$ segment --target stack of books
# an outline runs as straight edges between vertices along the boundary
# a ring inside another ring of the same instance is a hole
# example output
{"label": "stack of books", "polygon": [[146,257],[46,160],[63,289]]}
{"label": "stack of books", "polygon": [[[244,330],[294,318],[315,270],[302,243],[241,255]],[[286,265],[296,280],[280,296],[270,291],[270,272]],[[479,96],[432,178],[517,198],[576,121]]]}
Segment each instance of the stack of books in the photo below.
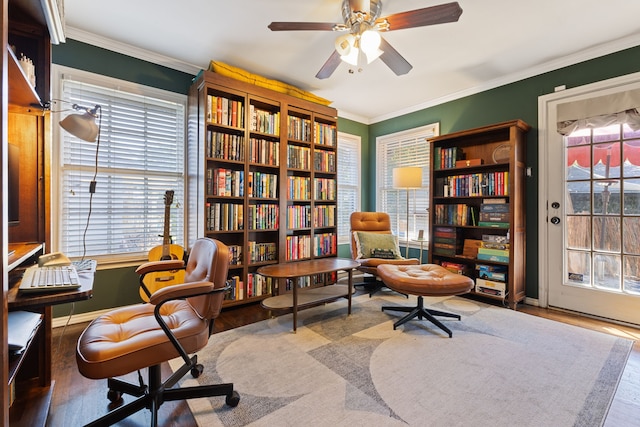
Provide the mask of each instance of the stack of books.
{"label": "stack of books", "polygon": [[482,227],[503,228],[509,228],[509,204],[504,201],[504,199],[487,199],[480,207],[479,219],[478,226]]}
{"label": "stack of books", "polygon": [[461,240],[457,233],[457,229],[453,227],[438,226],[434,228],[434,243],[433,248],[434,254],[448,256],[454,256],[461,251]]}

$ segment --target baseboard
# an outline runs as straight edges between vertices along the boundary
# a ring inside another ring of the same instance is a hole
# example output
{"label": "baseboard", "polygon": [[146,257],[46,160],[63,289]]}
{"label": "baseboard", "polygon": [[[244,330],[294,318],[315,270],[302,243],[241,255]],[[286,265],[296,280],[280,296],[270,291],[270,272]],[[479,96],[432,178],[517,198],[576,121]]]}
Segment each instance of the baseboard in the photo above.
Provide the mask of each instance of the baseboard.
{"label": "baseboard", "polygon": [[66,325],[70,325],[82,323],[87,323],[93,320],[99,316],[103,314],[107,313],[113,310],[113,308],[106,309],[84,313],[74,314],[68,316],[58,317],[52,319],[52,328],[63,327]]}

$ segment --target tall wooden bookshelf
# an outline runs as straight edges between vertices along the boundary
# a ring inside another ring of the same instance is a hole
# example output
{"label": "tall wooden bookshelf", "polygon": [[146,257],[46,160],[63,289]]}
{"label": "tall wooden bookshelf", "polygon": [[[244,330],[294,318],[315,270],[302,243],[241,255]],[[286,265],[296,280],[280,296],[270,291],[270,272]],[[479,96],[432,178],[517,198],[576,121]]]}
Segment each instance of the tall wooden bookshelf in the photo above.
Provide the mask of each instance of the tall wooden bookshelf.
{"label": "tall wooden bookshelf", "polygon": [[[337,110],[204,70],[194,81],[189,91],[188,182],[191,235],[206,236],[218,239],[229,246],[232,254],[229,277],[235,288],[227,297],[225,305],[249,303],[290,291],[287,283],[276,283],[257,274],[255,270],[264,265],[325,257],[335,257],[337,253],[337,226],[336,222],[337,194]],[[311,282],[307,286],[319,286],[325,281]]]}
{"label": "tall wooden bookshelf", "polygon": [[430,223],[429,262],[442,265],[473,278],[477,284],[472,293],[503,301],[514,309],[525,297],[525,249],[526,237],[525,212],[526,134],[531,127],[521,120],[506,122],[431,138]]}

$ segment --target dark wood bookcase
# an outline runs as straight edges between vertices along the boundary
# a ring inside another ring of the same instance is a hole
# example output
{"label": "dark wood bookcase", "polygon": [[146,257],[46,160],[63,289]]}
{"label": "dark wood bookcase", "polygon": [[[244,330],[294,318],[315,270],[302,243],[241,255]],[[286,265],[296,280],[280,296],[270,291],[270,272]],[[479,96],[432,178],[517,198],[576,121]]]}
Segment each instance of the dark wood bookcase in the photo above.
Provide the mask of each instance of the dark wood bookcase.
{"label": "dark wood bookcase", "polygon": [[525,214],[526,134],[531,127],[520,120],[510,121],[435,137],[430,140],[431,156],[429,262],[439,264],[471,277],[476,281],[475,294],[502,300],[513,309],[525,298],[525,249],[526,237]]}
{"label": "dark wood bookcase", "polygon": [[[287,281],[264,278],[255,272],[262,265],[337,256],[337,111],[332,108],[204,70],[193,82],[189,95],[188,176],[189,224],[195,235],[216,238],[228,245],[232,253],[229,278],[236,288],[225,299],[226,306],[257,301],[290,291]],[[322,286],[326,280],[312,281],[307,286]]]}

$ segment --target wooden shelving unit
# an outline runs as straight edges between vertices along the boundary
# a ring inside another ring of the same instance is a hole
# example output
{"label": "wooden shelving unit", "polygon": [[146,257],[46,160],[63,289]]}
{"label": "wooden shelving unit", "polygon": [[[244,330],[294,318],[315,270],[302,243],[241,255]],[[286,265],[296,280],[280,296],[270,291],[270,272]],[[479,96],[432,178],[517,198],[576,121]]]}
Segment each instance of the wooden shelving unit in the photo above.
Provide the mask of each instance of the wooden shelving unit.
{"label": "wooden shelving unit", "polygon": [[[204,70],[194,81],[189,93],[189,126],[188,147],[189,200],[193,200],[189,222],[199,236],[209,236],[220,240],[230,247],[232,254],[229,276],[236,289],[225,301],[226,306],[261,300],[289,291],[287,281],[267,279],[255,273],[259,267],[271,264],[337,256],[337,225],[335,221],[337,177],[337,113],[334,109]],[[321,286],[325,280],[319,281],[308,286]]]}
{"label": "wooden shelving unit", "polygon": [[430,225],[429,262],[443,265],[474,278],[476,282],[475,294],[502,300],[513,309],[525,298],[525,212],[526,134],[530,127],[520,119],[431,138]]}

